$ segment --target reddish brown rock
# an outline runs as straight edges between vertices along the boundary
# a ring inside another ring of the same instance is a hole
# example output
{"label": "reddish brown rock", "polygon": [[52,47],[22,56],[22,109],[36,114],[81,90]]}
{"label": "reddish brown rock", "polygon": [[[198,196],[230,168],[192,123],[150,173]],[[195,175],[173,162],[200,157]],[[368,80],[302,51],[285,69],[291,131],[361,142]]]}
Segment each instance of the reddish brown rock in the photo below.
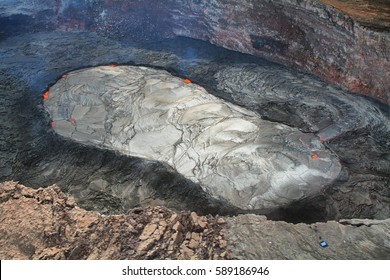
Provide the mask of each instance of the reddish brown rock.
{"label": "reddish brown rock", "polygon": [[[229,254],[221,247],[214,237],[219,236],[221,228],[215,217],[201,217],[208,221],[208,227],[213,233],[202,239],[202,243],[196,241],[190,243],[191,250],[183,243],[188,242],[182,237],[187,234],[196,237],[203,231],[196,227],[192,220],[189,212],[174,213],[173,211],[160,207],[142,209],[138,208],[134,209],[127,215],[115,215],[105,216],[93,211],[86,211],[76,206],[73,198],[63,193],[55,186],[36,190],[28,188],[13,182],[0,183],[0,259],[208,259],[213,258],[215,254],[219,254],[219,259],[229,258]],[[173,229],[173,225],[181,225]]]}
{"label": "reddish brown rock", "polygon": [[346,14],[364,26],[368,26],[367,27],[381,30],[390,28],[390,1],[386,0],[320,0],[323,2]]}

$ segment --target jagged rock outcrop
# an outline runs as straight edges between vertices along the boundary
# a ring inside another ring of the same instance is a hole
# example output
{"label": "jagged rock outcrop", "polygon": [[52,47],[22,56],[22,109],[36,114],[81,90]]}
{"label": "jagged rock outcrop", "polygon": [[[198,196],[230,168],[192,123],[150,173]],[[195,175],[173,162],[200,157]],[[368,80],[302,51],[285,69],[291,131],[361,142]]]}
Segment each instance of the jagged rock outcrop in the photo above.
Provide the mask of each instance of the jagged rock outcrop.
{"label": "jagged rock outcrop", "polygon": [[225,222],[222,218],[207,216],[199,216],[194,212],[188,211],[177,213],[162,207],[132,209],[128,214],[105,216],[96,212],[83,210],[77,206],[73,198],[64,194],[55,186],[34,190],[13,182],[0,183],[0,259],[171,259],[226,259],[230,257],[227,250],[225,231],[222,227]]}
{"label": "jagged rock outcrop", "polygon": [[[283,222],[268,221],[264,216],[248,215],[229,217],[199,216],[194,212],[187,211],[176,213],[163,207],[133,209],[127,214],[105,216],[93,211],[87,211],[79,208],[72,197],[65,195],[55,186],[34,190],[12,182],[0,183],[0,259],[7,259],[390,259],[390,220],[377,221],[361,220],[347,220],[310,224],[290,224]],[[327,247],[320,247],[321,240],[327,242]]]}

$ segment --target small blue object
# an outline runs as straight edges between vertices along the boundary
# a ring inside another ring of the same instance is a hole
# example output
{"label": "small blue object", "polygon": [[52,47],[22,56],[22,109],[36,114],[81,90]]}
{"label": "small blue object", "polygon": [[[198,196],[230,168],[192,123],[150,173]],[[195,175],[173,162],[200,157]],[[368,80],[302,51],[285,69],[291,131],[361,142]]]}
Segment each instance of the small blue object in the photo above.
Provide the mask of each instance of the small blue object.
{"label": "small blue object", "polygon": [[322,241],[318,244],[320,244],[320,246],[324,248],[328,246],[327,242],[326,241]]}

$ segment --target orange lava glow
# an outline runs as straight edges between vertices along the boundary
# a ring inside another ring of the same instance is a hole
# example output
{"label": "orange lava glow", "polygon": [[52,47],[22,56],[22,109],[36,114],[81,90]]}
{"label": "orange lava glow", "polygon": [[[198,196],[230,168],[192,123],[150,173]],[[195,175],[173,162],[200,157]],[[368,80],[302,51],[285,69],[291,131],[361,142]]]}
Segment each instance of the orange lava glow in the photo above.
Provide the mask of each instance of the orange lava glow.
{"label": "orange lava glow", "polygon": [[46,91],[43,95],[43,99],[45,100],[49,98],[49,91]]}

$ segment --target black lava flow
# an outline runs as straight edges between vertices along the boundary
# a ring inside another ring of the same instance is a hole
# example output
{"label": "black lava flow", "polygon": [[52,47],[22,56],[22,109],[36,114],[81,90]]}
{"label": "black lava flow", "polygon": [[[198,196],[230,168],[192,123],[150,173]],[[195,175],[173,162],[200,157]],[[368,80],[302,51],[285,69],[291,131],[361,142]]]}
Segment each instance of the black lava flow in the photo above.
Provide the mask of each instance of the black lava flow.
{"label": "black lava flow", "polygon": [[[167,164],[124,155],[97,147],[83,145],[57,135],[49,125],[50,121],[43,105],[42,94],[65,73],[79,68],[110,64],[143,65],[167,70],[177,76],[190,79],[204,87],[211,93],[226,100],[258,112],[266,119],[296,127],[305,132],[319,133],[322,129],[333,125],[342,132],[325,142],[326,146],[337,154],[344,167],[337,181],[318,195],[292,204],[284,208],[250,212],[257,214],[265,214],[270,219],[292,222],[313,222],[344,218],[359,218],[382,219],[390,217],[390,135],[389,130],[390,110],[388,106],[364,97],[343,93],[342,97],[325,93],[333,88],[324,84],[309,75],[295,72],[284,67],[261,59],[219,48],[207,43],[186,38],[178,38],[149,43],[120,42],[98,36],[92,33],[55,31],[45,33],[27,34],[8,38],[0,42],[0,117],[0,181],[13,180],[34,188],[57,184],[63,191],[74,195],[80,207],[105,213],[123,213],[134,207],[153,205],[163,205],[176,210],[191,210],[203,214],[235,215],[248,212],[237,208],[227,202],[216,199],[204,192],[200,186],[185,178]],[[241,84],[242,93],[233,88],[217,86],[216,75],[221,69],[242,68],[240,75],[256,73],[265,80],[273,82],[282,91],[295,92],[297,99],[281,98],[269,100],[260,97],[260,85]],[[108,183],[98,187],[92,183],[103,179]],[[360,100],[357,106],[347,100]],[[361,108],[362,104],[367,104],[367,108]]]}

